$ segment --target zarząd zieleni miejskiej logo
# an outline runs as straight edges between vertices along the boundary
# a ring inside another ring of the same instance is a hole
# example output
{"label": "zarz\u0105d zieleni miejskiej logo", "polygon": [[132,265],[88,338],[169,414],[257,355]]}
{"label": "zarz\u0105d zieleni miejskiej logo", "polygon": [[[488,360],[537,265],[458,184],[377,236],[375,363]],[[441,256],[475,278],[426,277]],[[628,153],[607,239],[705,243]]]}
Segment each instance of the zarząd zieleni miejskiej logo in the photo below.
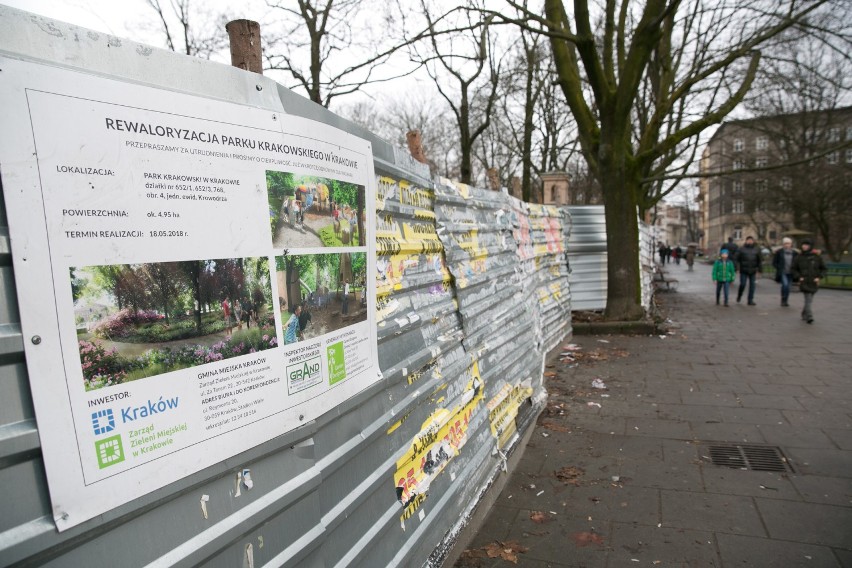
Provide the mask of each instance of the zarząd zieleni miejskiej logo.
{"label": "zarz\u0105d zieleni miejskiej logo", "polygon": [[[167,413],[177,408],[179,404],[179,396],[167,399],[161,397],[155,401],[149,399],[145,405],[123,407],[120,414],[122,423],[129,423]],[[126,457],[123,446],[121,433],[95,441],[95,448],[98,465],[101,469],[123,462]],[[116,417],[113,408],[107,408],[91,413],[92,426],[95,436],[100,436],[114,431],[116,427]],[[139,429],[140,437],[142,433],[151,434],[149,442],[158,437],[154,432],[154,423],[143,429]],[[171,438],[167,438],[167,440],[154,445],[152,449],[171,444]],[[169,430],[170,434],[186,429],[185,426],[177,430],[173,428]],[[147,453],[145,448],[138,450],[142,453]],[[134,437],[135,431],[131,431],[130,437]]]}

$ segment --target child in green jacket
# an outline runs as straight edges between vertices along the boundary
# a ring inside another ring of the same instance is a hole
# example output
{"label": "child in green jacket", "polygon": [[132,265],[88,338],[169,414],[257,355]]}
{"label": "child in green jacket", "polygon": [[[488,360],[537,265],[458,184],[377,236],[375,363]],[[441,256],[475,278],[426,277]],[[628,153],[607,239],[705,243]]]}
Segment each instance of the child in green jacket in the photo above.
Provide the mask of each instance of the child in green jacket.
{"label": "child in green jacket", "polygon": [[721,258],[715,261],[712,272],[712,278],[716,283],[716,304],[719,305],[720,301],[720,292],[724,289],[724,306],[729,306],[728,300],[729,296],[730,284],[735,279],[736,273],[734,262],[729,259],[729,254],[727,249],[721,249]]}

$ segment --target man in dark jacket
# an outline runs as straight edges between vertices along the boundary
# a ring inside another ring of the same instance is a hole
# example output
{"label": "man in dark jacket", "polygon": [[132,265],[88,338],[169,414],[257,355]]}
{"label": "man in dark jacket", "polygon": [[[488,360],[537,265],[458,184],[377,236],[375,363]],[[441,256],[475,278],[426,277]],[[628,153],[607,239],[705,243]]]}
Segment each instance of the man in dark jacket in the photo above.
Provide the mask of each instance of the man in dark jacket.
{"label": "man in dark jacket", "polygon": [[729,237],[728,242],[720,248],[725,249],[729,252],[729,257],[733,260],[735,257],[739,247],[734,241],[733,237]]}
{"label": "man in dark jacket", "polygon": [[756,285],[756,274],[762,272],[762,260],[759,248],[755,246],[753,237],[748,236],[743,246],[738,248],[734,258],[737,269],[740,273],[740,282],[738,291],[737,302],[741,301],[747,282],[748,284],[748,305],[755,306],[754,297]]}
{"label": "man in dark jacket", "polygon": [[792,240],[786,236],[782,242],[782,247],[775,252],[773,259],[773,266],[776,271],[776,282],[781,283],[781,307],[789,307],[788,301],[792,279],[792,266],[798,254],[792,247]]}
{"label": "man in dark jacket", "polygon": [[818,290],[820,281],[825,277],[827,270],[826,266],[821,256],[816,254],[812,250],[812,244],[810,240],[806,239],[801,242],[801,252],[793,262],[792,273],[793,278],[799,282],[800,289],[803,293],[805,301],[801,317],[809,324],[813,324],[812,303],[814,295]]}

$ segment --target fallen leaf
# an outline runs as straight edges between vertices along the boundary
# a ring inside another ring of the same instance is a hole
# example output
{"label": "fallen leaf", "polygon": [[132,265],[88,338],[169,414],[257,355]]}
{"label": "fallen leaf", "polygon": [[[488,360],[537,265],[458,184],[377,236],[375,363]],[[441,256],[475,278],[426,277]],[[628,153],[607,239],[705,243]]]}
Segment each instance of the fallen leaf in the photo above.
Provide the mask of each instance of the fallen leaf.
{"label": "fallen leaf", "polygon": [[561,432],[570,432],[569,428],[563,425],[555,423],[551,421],[544,421],[541,425],[542,427],[552,431]]}
{"label": "fallen leaf", "polygon": [[530,515],[530,519],[534,522],[538,524],[542,524],[551,521],[550,517],[545,513],[541,511],[533,511]]}
{"label": "fallen leaf", "polygon": [[556,372],[548,371],[549,372],[545,372],[544,375],[546,377],[556,377],[557,375],[557,373]]}
{"label": "fallen leaf", "polygon": [[575,466],[566,466],[555,472],[555,477],[564,483],[579,486],[580,484],[580,478],[585,473],[583,469]]}
{"label": "fallen leaf", "polygon": [[579,532],[571,534],[571,538],[578,547],[584,547],[593,544],[602,545],[604,541],[603,537],[593,532]]}

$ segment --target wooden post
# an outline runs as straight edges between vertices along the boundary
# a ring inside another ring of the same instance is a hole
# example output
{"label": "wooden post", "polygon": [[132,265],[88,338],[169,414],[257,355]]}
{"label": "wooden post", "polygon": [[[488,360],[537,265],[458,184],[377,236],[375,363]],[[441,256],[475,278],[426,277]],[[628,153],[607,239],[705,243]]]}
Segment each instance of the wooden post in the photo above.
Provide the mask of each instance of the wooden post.
{"label": "wooden post", "polygon": [[499,169],[494,167],[486,169],[486,175],[490,189],[495,191],[499,191],[501,187],[499,176]]}
{"label": "wooden post", "polygon": [[225,27],[229,37],[232,66],[263,75],[261,42],[259,22],[241,19],[228,22]]}
{"label": "wooden post", "polygon": [[420,163],[429,164],[429,161],[425,154],[422,144],[422,138],[420,130],[412,130],[406,133],[406,139],[411,156]]}

